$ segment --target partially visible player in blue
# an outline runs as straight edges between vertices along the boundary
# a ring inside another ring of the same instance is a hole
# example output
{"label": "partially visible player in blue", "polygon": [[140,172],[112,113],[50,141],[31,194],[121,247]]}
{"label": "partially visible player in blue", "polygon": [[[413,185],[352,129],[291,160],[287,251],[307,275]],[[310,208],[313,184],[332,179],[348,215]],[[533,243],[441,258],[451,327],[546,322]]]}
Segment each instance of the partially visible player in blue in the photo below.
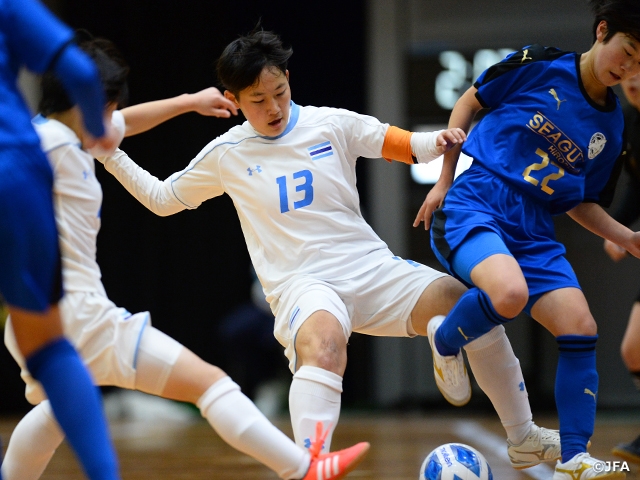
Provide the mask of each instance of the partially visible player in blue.
{"label": "partially visible player in blue", "polygon": [[119,478],[117,460],[110,439],[98,392],[77,353],[64,337],[57,304],[62,295],[60,256],[52,202],[53,172],[40,148],[39,139],[31,124],[31,115],[17,87],[17,75],[22,65],[37,74],[52,69],[56,72],[71,96],[81,108],[87,130],[93,135],[83,147],[99,147],[107,150],[115,148],[118,142],[110,123],[105,131],[103,115],[104,97],[97,70],[91,61],[73,43],[73,32],[59,21],[37,0],[0,0],[0,292],[13,319],[16,339],[30,371],[43,385],[58,420],[89,478],[111,480]]}
{"label": "partially visible player in blue", "polygon": [[564,212],[587,229],[640,257],[640,236],[610,217],[602,207],[610,203],[623,152],[623,116],[620,104],[611,87],[640,72],[640,3],[636,0],[590,0],[595,15],[593,47],[583,54],[534,45],[526,47],[485,71],[455,104],[448,126],[468,130],[477,112],[488,109],[461,149],[474,159],[471,168],[452,182],[460,148],[447,152],[441,177],[427,197],[413,225],[424,221],[428,229],[433,212],[432,247],[444,266],[471,287],[442,322],[429,330],[438,356],[456,355],[461,347],[509,321],[524,310],[553,334],[559,347],[555,394],[560,426],[562,460],[556,466],[553,479],[624,478],[621,472],[598,472],[597,460],[586,454],[587,443],[593,433],[598,387],[595,354],[597,327],[574,272],[565,257],[565,247],[555,240],[553,216]]}

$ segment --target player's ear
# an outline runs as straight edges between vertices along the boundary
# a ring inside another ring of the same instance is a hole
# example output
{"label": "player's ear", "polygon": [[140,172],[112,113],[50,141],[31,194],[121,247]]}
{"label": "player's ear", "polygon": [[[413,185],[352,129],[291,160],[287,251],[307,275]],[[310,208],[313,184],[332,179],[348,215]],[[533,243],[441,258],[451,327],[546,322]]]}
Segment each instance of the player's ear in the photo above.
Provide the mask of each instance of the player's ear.
{"label": "player's ear", "polygon": [[285,75],[288,83],[289,79],[289,70],[287,70],[289,69],[285,70]]}
{"label": "player's ear", "polygon": [[232,102],[234,103],[237,108],[241,108],[240,107],[239,103],[236,97],[231,91],[227,90],[225,90],[224,93],[225,98],[226,98]]}
{"label": "player's ear", "polygon": [[608,26],[606,21],[602,19],[602,22],[601,20],[596,28],[596,39],[601,42],[603,42],[607,35],[608,31]]}

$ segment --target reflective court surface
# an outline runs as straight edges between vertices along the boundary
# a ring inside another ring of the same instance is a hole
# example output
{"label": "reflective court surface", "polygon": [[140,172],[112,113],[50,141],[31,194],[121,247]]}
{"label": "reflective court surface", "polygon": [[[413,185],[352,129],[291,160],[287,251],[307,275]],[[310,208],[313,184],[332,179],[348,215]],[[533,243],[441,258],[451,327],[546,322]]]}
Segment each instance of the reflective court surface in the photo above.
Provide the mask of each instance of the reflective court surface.
{"label": "reflective court surface", "polygon": [[[504,432],[496,416],[487,414],[476,415],[461,409],[412,414],[343,413],[333,440],[333,450],[343,448],[360,441],[368,441],[372,444],[369,454],[360,466],[346,478],[353,478],[387,480],[416,480],[423,460],[430,451],[442,444],[452,442],[465,443],[479,450],[487,459],[493,471],[495,480],[550,479],[554,473],[550,463],[520,471],[512,469],[508,462]],[[206,422],[194,416],[187,420],[119,420],[111,422],[111,430],[119,454],[123,479],[137,480],[160,479],[201,480],[274,479],[278,478],[274,473],[251,458],[238,452],[222,441]],[[632,440],[640,434],[640,412],[599,413],[590,453],[601,460],[617,460],[609,451],[619,442]],[[73,454],[64,443],[58,450],[42,478],[44,480],[83,480]],[[19,418],[0,418],[0,433],[5,449],[11,432]],[[537,424],[550,428],[557,428],[557,419],[548,415],[534,415]],[[280,417],[274,423],[291,437],[288,417]],[[628,479],[640,479],[637,466],[629,463]]]}

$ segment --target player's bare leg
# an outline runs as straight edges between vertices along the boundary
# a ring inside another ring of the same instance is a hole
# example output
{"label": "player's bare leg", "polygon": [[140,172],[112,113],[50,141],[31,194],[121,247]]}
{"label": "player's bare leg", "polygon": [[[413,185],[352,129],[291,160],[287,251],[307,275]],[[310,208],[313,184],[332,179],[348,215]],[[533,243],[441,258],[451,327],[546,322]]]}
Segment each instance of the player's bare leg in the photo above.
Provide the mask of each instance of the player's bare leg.
{"label": "player's bare leg", "polygon": [[449,276],[445,276],[434,281],[424,290],[412,311],[411,316],[411,323],[414,330],[418,335],[426,336],[428,322],[434,317],[438,315],[447,315],[462,295],[467,289],[463,284],[454,278]]}
{"label": "player's bare leg", "polygon": [[[630,315],[625,333],[621,345],[621,357],[631,376],[636,387],[640,392],[640,302],[635,301],[633,305]],[[632,441],[619,443],[612,449],[612,453],[626,460],[631,461],[637,464],[640,463],[640,435]]]}
{"label": "player's bare leg", "polygon": [[315,435],[317,421],[322,423],[324,429],[328,431],[322,453],[330,451],[331,438],[339,418],[341,405],[342,379],[347,363],[347,341],[341,325],[335,316],[323,309],[308,316],[298,331],[295,342],[297,366],[290,389],[289,405],[294,435],[297,444],[309,448]]}
{"label": "player's bare leg", "polygon": [[63,330],[58,305],[53,305],[46,312],[38,313],[11,306],[8,306],[9,313],[12,319],[16,340],[21,352],[26,359],[37,350],[54,340],[63,336]]}

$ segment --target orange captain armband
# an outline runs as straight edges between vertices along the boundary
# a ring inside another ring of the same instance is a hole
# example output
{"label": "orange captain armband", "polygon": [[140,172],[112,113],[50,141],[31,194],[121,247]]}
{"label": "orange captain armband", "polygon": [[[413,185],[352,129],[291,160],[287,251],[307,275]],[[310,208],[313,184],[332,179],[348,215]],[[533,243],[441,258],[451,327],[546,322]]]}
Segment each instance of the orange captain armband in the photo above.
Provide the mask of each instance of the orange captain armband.
{"label": "orange captain armband", "polygon": [[394,126],[390,126],[387,131],[384,140],[382,148],[382,157],[386,160],[390,162],[394,160],[409,164],[418,163],[416,158],[413,154],[410,141],[412,134],[412,132],[404,130]]}

